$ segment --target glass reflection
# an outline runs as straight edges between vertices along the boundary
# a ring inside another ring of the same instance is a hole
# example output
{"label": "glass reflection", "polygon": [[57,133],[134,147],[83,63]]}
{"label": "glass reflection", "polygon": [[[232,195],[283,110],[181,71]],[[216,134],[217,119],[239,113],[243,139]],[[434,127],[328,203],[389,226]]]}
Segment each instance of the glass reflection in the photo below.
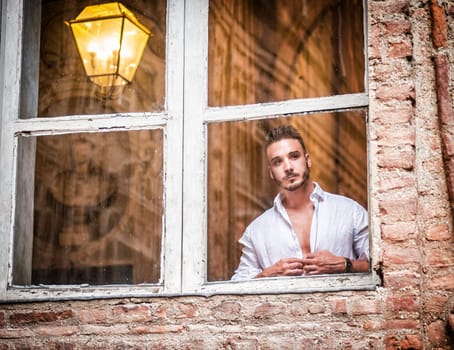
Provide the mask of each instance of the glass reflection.
{"label": "glass reflection", "polygon": [[[43,136],[36,139],[36,155],[34,204],[32,275],[31,284],[94,284],[158,282],[160,277],[163,189],[162,130],[144,130],[139,131],[53,136]],[[27,213],[18,213],[25,221]]]}
{"label": "glass reflection", "polygon": [[[164,110],[165,68],[166,4],[166,0],[160,0],[147,2],[134,0],[121,1],[153,34],[147,44],[133,80],[126,86],[113,86],[103,91],[87,77],[70,30],[64,22],[74,18],[88,5],[100,4],[98,1],[89,0],[75,1],[53,0],[41,0],[41,8],[34,1],[28,0],[24,2],[24,13],[26,24],[24,34],[24,52],[22,73],[21,118],[93,114],[136,112],[154,112]],[[40,43],[39,47],[35,47],[36,43]]]}
{"label": "glass reflection", "polygon": [[363,92],[364,88],[364,56],[363,11],[362,0],[283,1],[275,0],[211,0],[209,12],[209,106],[220,106],[245,104]]}
{"label": "glass reflection", "polygon": [[353,199],[367,209],[367,141],[365,111],[347,111],[349,112],[328,113],[253,121],[247,121],[212,123],[208,125],[208,281],[229,280],[238,264],[242,249],[238,241],[246,226],[257,216],[272,206],[272,201],[279,190],[269,176],[268,164],[263,147],[266,132],[279,125],[290,124],[296,127],[302,134],[313,164],[311,171],[312,178],[320,184],[325,191],[344,195]]}

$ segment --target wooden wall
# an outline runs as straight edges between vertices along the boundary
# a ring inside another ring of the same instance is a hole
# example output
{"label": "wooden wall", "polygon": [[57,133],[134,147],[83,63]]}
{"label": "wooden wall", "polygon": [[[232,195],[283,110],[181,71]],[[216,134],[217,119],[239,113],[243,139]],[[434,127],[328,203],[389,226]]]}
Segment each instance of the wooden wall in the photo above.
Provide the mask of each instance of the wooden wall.
{"label": "wooden wall", "polygon": [[[220,1],[210,1],[209,54],[209,105],[217,106],[270,102],[296,98],[321,97],[336,94],[362,92],[364,88],[364,66],[361,5],[359,1],[290,2],[268,1]],[[366,111],[346,111],[338,113],[328,113],[288,117],[284,116],[259,121],[211,123],[208,127],[208,231],[209,244],[208,280],[228,280],[239,262],[241,248],[237,242],[248,223],[271,205],[277,189],[269,179],[266,160],[262,146],[267,130],[277,125],[289,123],[297,127],[302,134],[313,160],[312,176],[328,191],[348,195],[367,207]],[[343,23],[342,17],[352,19]]]}

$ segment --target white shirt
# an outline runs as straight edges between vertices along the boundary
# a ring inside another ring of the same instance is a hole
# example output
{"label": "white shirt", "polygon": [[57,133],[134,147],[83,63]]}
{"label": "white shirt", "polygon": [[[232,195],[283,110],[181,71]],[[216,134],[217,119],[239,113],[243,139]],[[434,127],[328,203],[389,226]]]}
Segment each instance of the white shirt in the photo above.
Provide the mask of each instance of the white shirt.
{"label": "white shirt", "polygon": [[[355,260],[369,260],[369,242],[368,215],[366,210],[356,202],[349,198],[323,191],[319,185],[314,183],[315,187],[310,197],[314,207],[314,214],[312,220],[310,232],[310,248],[312,253],[322,250],[327,250],[336,255],[346,257]],[[281,259],[293,257],[302,258],[303,255],[299,241],[281,200],[281,193],[274,198],[274,206],[266,211],[254,220],[246,229],[239,241],[243,246],[242,254],[239,265],[231,280],[252,279],[265,268],[272,265]]]}

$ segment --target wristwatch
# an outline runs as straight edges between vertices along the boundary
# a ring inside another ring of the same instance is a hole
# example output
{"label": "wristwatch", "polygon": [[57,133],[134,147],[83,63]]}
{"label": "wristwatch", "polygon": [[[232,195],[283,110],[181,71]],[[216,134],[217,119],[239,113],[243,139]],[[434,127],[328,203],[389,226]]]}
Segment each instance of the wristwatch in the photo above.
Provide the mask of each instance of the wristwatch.
{"label": "wristwatch", "polygon": [[345,258],[345,273],[349,273],[353,272],[353,266],[351,260],[349,258]]}

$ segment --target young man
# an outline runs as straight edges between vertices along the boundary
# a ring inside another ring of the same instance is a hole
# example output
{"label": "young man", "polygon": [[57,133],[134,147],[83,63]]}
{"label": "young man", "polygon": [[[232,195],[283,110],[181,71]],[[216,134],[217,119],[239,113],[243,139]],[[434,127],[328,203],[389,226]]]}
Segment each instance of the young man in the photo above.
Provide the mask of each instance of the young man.
{"label": "young man", "polygon": [[266,154],[269,165],[269,175],[281,189],[274,201],[274,206],[255,219],[246,229],[239,241],[243,246],[240,263],[232,278],[234,280],[249,279],[259,277],[292,276],[351,272],[365,272],[369,270],[369,244],[368,215],[366,210],[356,202],[346,197],[323,191],[319,185],[310,179],[311,160],[301,136],[293,126],[282,126],[268,132],[266,143]]}

